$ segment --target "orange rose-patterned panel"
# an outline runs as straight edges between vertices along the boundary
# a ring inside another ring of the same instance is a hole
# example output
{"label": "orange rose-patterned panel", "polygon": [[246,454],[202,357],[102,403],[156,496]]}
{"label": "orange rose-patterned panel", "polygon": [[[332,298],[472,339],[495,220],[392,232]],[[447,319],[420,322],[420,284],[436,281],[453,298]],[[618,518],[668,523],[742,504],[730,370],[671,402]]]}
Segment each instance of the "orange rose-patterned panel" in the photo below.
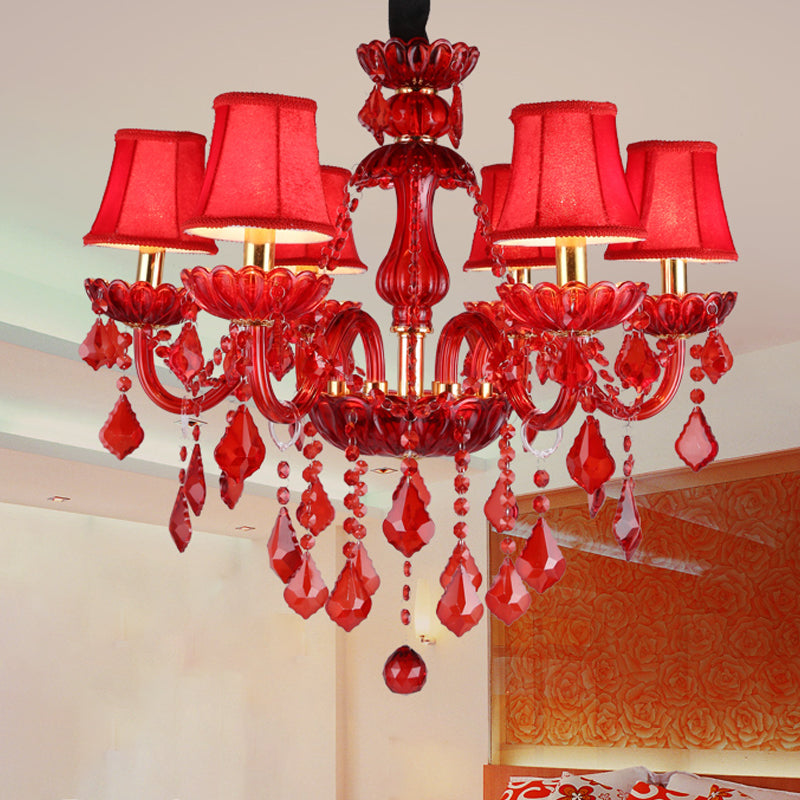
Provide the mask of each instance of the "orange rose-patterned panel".
{"label": "orange rose-patterned panel", "polygon": [[[494,619],[495,687],[501,682],[501,746],[527,744],[800,751],[800,471],[789,472],[653,493],[638,497],[644,539],[633,560],[627,563],[611,532],[616,502],[609,500],[594,520],[589,517],[586,504],[551,509],[546,517],[568,561],[562,580],[540,596],[535,594],[530,610],[508,629]],[[528,501],[521,506],[528,528],[536,519]]]}

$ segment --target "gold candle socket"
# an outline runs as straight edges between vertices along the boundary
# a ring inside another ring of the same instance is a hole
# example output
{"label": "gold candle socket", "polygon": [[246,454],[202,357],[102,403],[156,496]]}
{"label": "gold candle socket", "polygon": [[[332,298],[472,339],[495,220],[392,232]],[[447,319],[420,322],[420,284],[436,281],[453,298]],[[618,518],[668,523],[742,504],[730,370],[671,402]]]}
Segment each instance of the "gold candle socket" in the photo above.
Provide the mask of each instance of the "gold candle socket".
{"label": "gold candle socket", "polygon": [[671,294],[682,296],[688,292],[687,268],[687,261],[683,259],[661,259],[662,277],[662,290],[664,294]]}
{"label": "gold candle socket", "polygon": [[586,238],[557,238],[555,243],[556,263],[556,273],[557,285],[562,286],[571,281],[576,281],[588,285],[588,278],[586,244]]}
{"label": "gold candle socket", "polygon": [[275,263],[275,229],[246,228],[244,242],[244,253],[243,266],[255,266],[265,271],[273,270]]}
{"label": "gold candle socket", "polygon": [[140,247],[137,274],[136,280],[145,282],[155,287],[161,283],[163,278],[163,270],[165,250],[163,248],[145,247]]}

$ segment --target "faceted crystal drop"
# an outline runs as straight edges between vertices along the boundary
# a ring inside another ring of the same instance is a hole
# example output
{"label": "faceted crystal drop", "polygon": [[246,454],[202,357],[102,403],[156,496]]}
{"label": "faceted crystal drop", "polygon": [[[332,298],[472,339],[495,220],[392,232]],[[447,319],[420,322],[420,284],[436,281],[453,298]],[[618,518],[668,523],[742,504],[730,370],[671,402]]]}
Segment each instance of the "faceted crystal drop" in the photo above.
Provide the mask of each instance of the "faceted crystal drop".
{"label": "faceted crystal drop", "polygon": [[615,463],[600,432],[598,421],[593,416],[589,416],[584,422],[566,458],[566,462],[570,476],[588,493],[592,494],[610,478],[615,468]]}
{"label": "faceted crystal drop", "polygon": [[235,412],[214,452],[215,459],[221,470],[236,482],[241,483],[258,469],[263,462],[266,452],[265,446],[249,411],[245,405],[241,403]]}
{"label": "faceted crystal drop", "polygon": [[605,488],[602,486],[593,493],[588,496],[588,509],[590,518],[594,519],[597,515],[605,502],[606,496]]}
{"label": "faceted crystal drop", "polygon": [[660,367],[655,355],[652,351],[641,333],[628,333],[625,337],[615,364],[615,371],[622,381],[624,386],[632,386],[639,394],[647,394],[652,384],[657,380],[660,373]]}
{"label": "faceted crystal drop", "polygon": [[713,385],[733,366],[733,356],[726,342],[718,331],[712,329],[709,333],[700,355],[701,367]]}
{"label": "faceted crystal drop", "polygon": [[363,544],[359,542],[356,547],[356,551],[353,560],[355,572],[368,594],[372,595],[376,592],[380,585],[380,578]]}
{"label": "faceted crystal drop", "polygon": [[696,406],[692,411],[681,433],[675,443],[675,449],[682,460],[695,471],[698,471],[715,459],[718,452],[718,444],[700,406]]}
{"label": "faceted crystal drop", "polygon": [[[497,531],[509,530],[506,520],[510,520],[512,524],[518,518],[519,510],[515,496],[502,477],[500,476],[484,506],[484,512],[487,519]],[[511,509],[506,517],[506,509]]]}
{"label": "faceted crystal drop", "polygon": [[295,535],[288,512],[285,507],[281,507],[267,545],[270,565],[283,582],[287,583],[300,566],[302,559],[302,553]]}
{"label": "faceted crystal drop", "polygon": [[461,565],[457,570],[439,601],[436,611],[437,616],[443,625],[459,637],[474,627],[479,621],[483,614],[483,605],[471,579],[465,568]]}
{"label": "faceted crystal drop", "polygon": [[135,450],[142,442],[144,438],[144,432],[125,394],[121,394],[99,433],[100,441],[107,450],[121,460]]}
{"label": "faceted crystal drop", "polygon": [[456,544],[445,568],[440,577],[440,584],[444,590],[450,583],[457,569],[461,566],[466,570],[471,579],[476,591],[482,583],[482,576],[473,556],[465,542],[460,539]]}
{"label": "faceted crystal drop", "polygon": [[115,364],[115,349],[111,334],[98,316],[84,340],[79,347],[79,356],[96,371],[102,366],[111,367]]}
{"label": "faceted crystal drop", "polygon": [[174,542],[181,553],[185,550],[190,540],[192,534],[192,530],[187,501],[182,486],[178,492],[176,499],[170,518],[169,525],[169,529]]}
{"label": "faceted crystal drop", "polygon": [[184,489],[189,504],[195,516],[197,516],[201,513],[206,497],[206,486],[200,448],[200,444],[195,444],[192,453],[186,473],[184,484]]}
{"label": "faceted crystal drop", "polygon": [[188,322],[182,329],[178,337],[169,349],[167,360],[168,367],[184,385],[188,385],[197,374],[204,367],[204,361],[201,344],[195,326]]}
{"label": "faceted crystal drop", "polygon": [[641,524],[634,493],[634,479],[626,478],[623,482],[620,496],[618,502],[613,523],[613,533],[622,546],[627,560],[629,561],[641,541]]}
{"label": "faceted crystal drop", "polygon": [[301,525],[317,536],[335,520],[335,509],[328,496],[319,478],[314,478],[307,489],[302,493],[302,501],[296,511],[296,516]]}
{"label": "faceted crystal drop", "polygon": [[566,569],[566,561],[552,534],[548,524],[543,518],[539,518],[533,528],[523,551],[516,561],[516,569],[528,585],[540,594],[560,580]]}
{"label": "faceted crystal drop", "polygon": [[371,608],[371,597],[359,579],[352,561],[348,560],[339,576],[326,604],[326,611],[333,621],[345,630],[349,632],[367,617]]}
{"label": "faceted crystal drop", "polygon": [[233,509],[242,495],[244,486],[243,482],[236,481],[232,479],[223,471],[220,476],[219,483],[221,499],[229,509]]}
{"label": "faceted crystal drop", "polygon": [[501,620],[507,625],[511,624],[522,616],[531,604],[531,596],[520,575],[515,568],[511,559],[506,556],[491,586],[486,595],[486,604],[492,614]]}
{"label": "faceted crystal drop", "polygon": [[274,325],[268,340],[266,355],[267,366],[276,379],[280,381],[294,365],[294,356],[290,343],[287,339],[282,325]]}
{"label": "faceted crystal drop", "polygon": [[430,493],[421,474],[418,470],[411,474],[411,481],[414,485],[422,503],[426,506],[430,503],[431,497]]}
{"label": "faceted crystal drop", "polygon": [[426,682],[427,670],[425,663],[419,654],[405,644],[393,652],[385,663],[383,671],[384,680],[387,686],[392,692],[400,694],[411,694],[419,691]]}
{"label": "faceted crystal drop", "polygon": [[403,475],[393,495],[393,504],[383,524],[383,530],[387,539],[393,546],[408,558],[429,542],[435,532],[435,527],[424,505],[415,481],[407,476]]}
{"label": "faceted crystal drop", "polygon": [[287,604],[297,613],[305,619],[307,619],[324,605],[328,597],[329,593],[321,574],[310,554],[306,551],[302,557],[302,563],[286,585],[284,592],[284,598]]}

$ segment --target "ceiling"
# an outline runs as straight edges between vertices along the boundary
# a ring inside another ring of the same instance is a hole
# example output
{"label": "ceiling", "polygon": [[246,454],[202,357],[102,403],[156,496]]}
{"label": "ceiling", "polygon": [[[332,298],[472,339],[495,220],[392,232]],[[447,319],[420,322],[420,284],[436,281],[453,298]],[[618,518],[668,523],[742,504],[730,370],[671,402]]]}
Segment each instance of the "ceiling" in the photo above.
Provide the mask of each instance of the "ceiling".
{"label": "ceiling", "polygon": [[[135,257],[124,251],[81,247],[101,199],[118,127],[194,130],[211,137],[213,96],[229,90],[282,92],[315,98],[321,163],[353,167],[375,144],[355,118],[371,87],[353,55],[358,43],[388,36],[384,0],[353,0],[340,4],[310,0],[285,4],[230,0],[224,8],[189,0],[142,0],[135,4],[78,0],[59,5],[15,4],[4,48],[3,176],[0,185],[2,240],[0,311],[0,355],[3,379],[0,395],[0,501],[43,506],[51,494],[69,495],[69,511],[164,522],[174,497],[180,434],[175,422],[154,411],[135,389],[130,397],[148,434],[143,448],[120,465],[100,447],[96,433],[115,400],[114,374],[91,372],[75,352],[93,319],[82,285],[84,277],[134,279]],[[791,156],[800,122],[795,85],[800,69],[794,34],[800,25],[800,5],[792,0],[766,0],[756,5],[735,0],[677,0],[661,4],[629,0],[564,0],[547,4],[525,0],[433,0],[428,34],[479,46],[481,62],[463,86],[465,129],[461,152],[475,166],[510,160],[512,137],[508,113],[517,103],[571,98],[615,101],[621,145],[643,139],[708,139],[718,143],[720,175],[729,219],[740,262],[691,268],[691,290],[738,290],[740,302],[723,330],[736,355],[798,345],[800,294],[795,253],[786,245],[799,213],[800,162]],[[493,295],[491,277],[460,274],[475,226],[470,204],[464,195],[443,192],[436,204],[437,235],[454,277],[452,293],[435,319],[438,328],[464,301]],[[357,246],[372,275],[338,278],[333,295],[372,303],[374,270],[387,248],[393,223],[393,198],[375,189],[365,197],[353,223]],[[204,515],[203,528],[225,532],[261,514],[274,491],[272,469],[263,468],[233,521],[218,503]],[[605,263],[600,252],[591,252],[591,280],[633,277],[657,283],[657,268]],[[371,475],[372,505],[383,506],[397,477]],[[178,269],[195,264],[190,257],[168,256],[167,279],[177,283]],[[222,245],[216,263],[239,264],[240,254],[233,245]],[[207,445],[220,436],[222,410],[208,424]],[[492,466],[492,454],[475,463],[478,470]],[[786,422],[797,440],[797,421]]]}

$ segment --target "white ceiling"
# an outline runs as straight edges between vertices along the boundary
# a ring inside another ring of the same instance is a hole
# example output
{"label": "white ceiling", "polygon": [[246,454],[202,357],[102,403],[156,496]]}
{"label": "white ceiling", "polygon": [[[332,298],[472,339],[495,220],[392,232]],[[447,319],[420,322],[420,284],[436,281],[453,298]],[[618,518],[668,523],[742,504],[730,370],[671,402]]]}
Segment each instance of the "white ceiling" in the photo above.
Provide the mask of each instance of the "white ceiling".
{"label": "white ceiling", "polygon": [[[0,301],[0,448],[3,482],[0,500],[40,506],[49,494],[69,494],[75,511],[165,522],[174,496],[179,442],[174,422],[155,413],[135,391],[131,399],[149,435],[141,450],[120,465],[100,448],[96,434],[115,398],[114,377],[105,370],[97,375],[77,358],[76,349],[93,319],[82,285],[85,276],[134,279],[135,259],[127,252],[81,247],[101,199],[118,127],[146,127],[211,132],[213,96],[231,90],[271,91],[315,98],[321,162],[353,167],[375,144],[355,118],[372,85],[354,59],[358,43],[388,36],[384,0],[261,2],[231,0],[224,7],[185,0],[114,3],[78,0],[70,4],[19,3],[5,13],[2,147]],[[512,135],[508,114],[517,103],[568,98],[614,101],[619,107],[618,128],[621,144],[642,139],[708,139],[718,143],[720,174],[731,228],[740,257],[738,264],[694,266],[689,277],[692,290],[737,290],[740,302],[723,331],[736,354],[798,344],[800,295],[793,238],[798,225],[800,168],[793,152],[800,121],[795,89],[800,73],[795,37],[800,21],[800,5],[793,0],[677,0],[660,4],[629,0],[552,0],[433,0],[428,34],[475,44],[482,51],[478,67],[463,85],[465,132],[461,152],[476,166],[510,159]],[[437,202],[438,237],[456,281],[443,313],[452,314],[461,302],[493,294],[491,278],[460,275],[475,224],[466,197],[445,193]],[[338,279],[335,296],[370,301],[375,270],[391,238],[393,199],[375,189],[363,202],[355,220],[355,239],[372,275]],[[628,265],[609,265],[594,251],[589,269],[593,280],[635,275]],[[202,521],[205,529],[230,531],[233,524],[218,502]],[[373,504],[383,504],[396,478],[373,475]],[[247,502],[266,502],[273,476],[260,473]],[[173,281],[190,259],[169,256],[166,277]],[[225,244],[216,263],[239,264],[239,251]],[[788,445],[799,443],[797,422],[787,419]],[[635,276],[656,283],[656,269],[647,265]],[[220,435],[222,427],[209,425],[207,445]]]}

